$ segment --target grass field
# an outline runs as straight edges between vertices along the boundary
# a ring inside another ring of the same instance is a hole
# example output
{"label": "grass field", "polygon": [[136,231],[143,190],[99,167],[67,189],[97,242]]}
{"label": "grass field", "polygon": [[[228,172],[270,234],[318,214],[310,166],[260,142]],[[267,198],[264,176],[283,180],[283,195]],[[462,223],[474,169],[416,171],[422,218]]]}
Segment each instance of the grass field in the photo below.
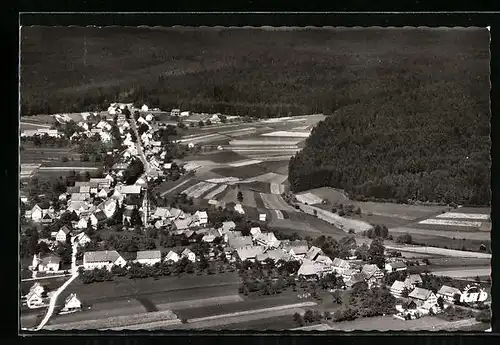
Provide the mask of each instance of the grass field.
{"label": "grass field", "polygon": [[225,151],[219,151],[198,156],[193,157],[189,157],[196,160],[197,159],[204,160],[204,159],[212,161],[215,163],[226,163],[240,161],[245,159],[245,157],[232,151],[228,150],[223,150]]}
{"label": "grass field", "polygon": [[463,246],[464,248],[469,251],[481,252],[480,248],[481,244],[485,244],[488,249],[490,240],[463,239],[458,237],[454,239],[449,237],[438,236],[417,234],[412,234],[412,238],[413,242],[423,245],[427,245],[435,247],[446,248],[458,250],[462,250]]}
{"label": "grass field", "polygon": [[267,172],[266,168],[262,167],[263,166],[256,164],[252,164],[254,165],[250,165],[242,167],[224,167],[212,169],[213,172],[219,174],[223,176],[232,177],[237,177],[242,179],[246,179],[254,177],[263,174]]}
{"label": "grass field", "polygon": [[453,230],[444,231],[440,230],[425,229],[409,227],[396,227],[389,230],[394,235],[402,233],[408,233],[412,235],[420,236],[433,236],[460,239],[474,240],[485,241],[490,241],[490,232],[475,232],[469,231],[465,232],[461,231]]}
{"label": "grass field", "polygon": [[239,323],[233,323],[225,325],[219,326],[219,329],[224,330],[256,330],[258,331],[287,330],[291,329],[297,325],[292,316],[288,315],[272,317],[263,317],[255,320]]}
{"label": "grass field", "polygon": [[439,276],[445,276],[455,278],[474,278],[477,276],[482,277],[487,276],[491,276],[491,268],[478,267],[474,268],[470,268],[464,269],[464,268],[452,270],[440,270],[432,271],[432,274]]}

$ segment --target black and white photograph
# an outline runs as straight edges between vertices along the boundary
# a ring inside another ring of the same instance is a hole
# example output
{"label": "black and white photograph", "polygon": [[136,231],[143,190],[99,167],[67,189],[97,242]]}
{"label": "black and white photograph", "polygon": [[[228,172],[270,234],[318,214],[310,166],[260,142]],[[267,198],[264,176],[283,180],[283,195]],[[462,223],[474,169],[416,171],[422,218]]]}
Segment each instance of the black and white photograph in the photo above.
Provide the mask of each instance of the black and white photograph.
{"label": "black and white photograph", "polygon": [[20,332],[94,330],[151,331],[202,330],[239,331],[448,331],[491,332],[491,187],[490,32],[488,27],[353,27],[21,26],[19,34],[19,323]]}

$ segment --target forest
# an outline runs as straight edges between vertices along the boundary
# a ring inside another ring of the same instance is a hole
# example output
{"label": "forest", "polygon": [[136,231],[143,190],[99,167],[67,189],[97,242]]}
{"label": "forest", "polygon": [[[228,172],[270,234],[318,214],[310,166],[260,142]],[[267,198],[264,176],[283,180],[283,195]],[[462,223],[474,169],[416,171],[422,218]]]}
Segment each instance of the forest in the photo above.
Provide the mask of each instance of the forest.
{"label": "forest", "polygon": [[393,62],[386,64],[399,71],[397,88],[377,96],[360,99],[357,103],[342,107],[316,126],[305,143],[305,147],[289,161],[289,180],[293,191],[297,192],[324,186],[329,186],[345,190],[351,199],[362,200],[375,199],[406,203],[416,201],[482,206],[490,205],[491,191],[490,127],[489,74],[486,43],[481,49],[476,43],[477,53],[465,54],[470,49],[463,42],[462,52],[443,58],[425,54],[427,58],[417,58],[420,54],[414,53],[413,64]]}
{"label": "forest", "polygon": [[457,62],[465,66],[456,73],[469,69],[476,74],[478,67],[488,69],[488,34],[485,29],[457,30],[407,29],[351,29],[270,31],[255,29],[231,29],[133,28],[23,27],[21,33],[21,115],[106,110],[110,103],[118,101],[138,103],[166,110],[178,108],[200,112],[219,112],[225,114],[254,116],[259,118],[317,113],[331,114],[339,108],[397,92],[400,88],[400,79],[409,77],[407,71],[422,69],[439,77],[442,69],[455,73]]}

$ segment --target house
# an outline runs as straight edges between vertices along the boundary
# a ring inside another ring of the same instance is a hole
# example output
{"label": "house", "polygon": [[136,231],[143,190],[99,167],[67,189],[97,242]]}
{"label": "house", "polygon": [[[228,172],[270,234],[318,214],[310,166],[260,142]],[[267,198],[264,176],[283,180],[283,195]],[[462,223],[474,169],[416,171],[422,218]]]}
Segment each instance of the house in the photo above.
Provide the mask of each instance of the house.
{"label": "house", "polygon": [[194,213],[195,219],[196,219],[199,226],[205,226],[208,222],[208,216],[206,211],[196,211],[195,215]]}
{"label": "house", "polygon": [[228,236],[228,240],[227,242],[230,248],[236,249],[244,247],[248,247],[253,245],[252,238],[249,236]]}
{"label": "house", "polygon": [[172,109],[170,115],[171,116],[180,116],[180,109]]}
{"label": "house", "polygon": [[108,199],[97,206],[97,209],[103,212],[107,218],[109,218],[113,216],[115,212],[116,208],[116,200],[110,199]]}
{"label": "house", "polygon": [[417,274],[411,274],[406,278],[404,282],[408,289],[413,289],[418,285],[423,283],[422,278]]}
{"label": "house", "polygon": [[59,229],[55,236],[56,241],[61,242],[65,242],[67,238],[68,234],[69,235],[71,231],[66,225]]}
{"label": "house", "polygon": [[196,261],[196,257],[195,253],[194,253],[188,248],[187,248],[181,253],[181,257],[183,258],[187,258],[189,261],[194,262]]}
{"label": "house", "polygon": [[414,290],[409,293],[408,297],[413,300],[414,300],[417,305],[429,305],[434,306],[437,302],[437,297],[432,291],[417,287]]}
{"label": "house", "polygon": [[176,219],[185,219],[185,215],[183,211],[179,209],[175,208],[171,208],[169,212],[170,212],[171,216],[171,218]]}
{"label": "house", "polygon": [[391,294],[395,297],[397,298],[401,298],[402,296],[403,291],[406,289],[406,286],[403,281],[400,281],[396,280],[392,285],[390,289]]}
{"label": "house", "polygon": [[82,247],[91,242],[91,239],[83,232],[82,232],[77,235],[73,237],[72,238],[72,243],[77,243],[79,244],[77,245]]}
{"label": "house", "polygon": [[99,210],[95,212],[90,216],[91,223],[93,227],[97,226],[98,223],[103,221],[107,219],[107,217],[105,213],[101,210]]}
{"label": "house", "polygon": [[33,266],[33,270],[37,270],[40,272],[52,272],[59,271],[60,267],[60,261],[61,261],[60,257],[52,254],[40,258],[40,256],[36,257],[37,258],[33,260],[34,265]]}
{"label": "house", "polygon": [[253,238],[256,239],[257,236],[261,234],[261,230],[260,227],[253,227],[250,229],[250,233]]}
{"label": "house", "polygon": [[113,178],[109,175],[108,175],[104,178],[91,178],[89,182],[92,183],[97,183],[98,188],[109,188],[111,185],[113,181]]}
{"label": "house", "polygon": [[141,111],[146,112],[150,109],[149,108],[145,103],[141,108]]}
{"label": "house", "polygon": [[310,261],[315,261],[317,257],[324,254],[322,250],[320,248],[313,246],[312,246],[308,251],[305,256],[305,259],[312,260]]}
{"label": "house", "polygon": [[141,186],[137,185],[118,185],[120,186],[116,186],[115,190],[121,194],[126,195],[137,195],[141,194]]}
{"label": "house", "polygon": [[190,221],[186,219],[175,219],[173,222],[174,226],[176,230],[185,230],[189,228]]}
{"label": "house", "polygon": [[117,251],[113,250],[114,251],[99,251],[85,252],[83,258],[83,266],[85,270],[92,270],[96,268],[106,268],[109,270],[114,266],[125,266],[126,262],[123,258]]}
{"label": "house", "polygon": [[138,251],[137,254],[136,262],[144,265],[148,265],[151,266],[157,263],[161,263],[161,251],[159,250],[151,250],[149,251]]}
{"label": "house", "polygon": [[[340,273],[343,278],[344,281],[350,280],[353,275],[359,272],[357,272],[352,269],[346,269],[341,272],[343,273]],[[335,268],[336,267],[332,266],[332,269],[336,272]]]}
{"label": "house", "polygon": [[[242,237],[242,235],[241,231],[230,231],[223,235],[223,239],[225,243],[229,243],[229,239],[236,237]],[[221,230],[222,229],[218,229],[219,233],[220,235]]]}
{"label": "house", "polygon": [[163,166],[164,169],[170,170],[172,167],[172,163],[165,163]]}
{"label": "house", "polygon": [[66,201],[68,196],[68,193],[63,193],[59,195],[58,200],[61,201]]}
{"label": "house", "polygon": [[82,306],[81,301],[77,298],[76,293],[72,293],[65,299],[65,302],[64,306],[61,311],[65,312],[69,311],[80,310]]}
{"label": "house", "polygon": [[385,266],[385,270],[389,272],[402,271],[403,271],[407,270],[407,266],[402,262],[396,261],[398,262],[391,262],[386,264]]}
{"label": "house", "polygon": [[263,253],[265,248],[261,246],[257,246],[249,245],[247,246],[238,248],[236,251],[241,261],[245,261],[247,260],[251,261],[255,261],[258,255]]}
{"label": "house", "polygon": [[169,208],[162,207],[158,207],[155,211],[155,212],[152,216],[153,219],[167,219],[173,217],[168,209]]}
{"label": "house", "polygon": [[31,309],[39,307],[43,305],[44,300],[43,295],[45,291],[45,287],[39,283],[37,281],[30,289],[29,293],[26,296],[26,300],[27,306]]}
{"label": "house", "polygon": [[88,226],[88,222],[90,218],[91,217],[83,216],[79,219],[79,220],[74,227],[78,229],[86,229]]}
{"label": "house", "polygon": [[[84,201],[90,198],[90,193],[72,193],[71,196],[71,201]],[[88,185],[87,187],[90,192],[90,188]],[[81,189],[86,187],[80,187],[80,191]]]}
{"label": "house", "polygon": [[350,278],[345,281],[345,283],[346,287],[351,288],[356,284],[365,281],[366,275],[363,273],[355,273],[351,275]]}
{"label": "house", "polygon": [[264,261],[267,259],[271,259],[277,262],[281,260],[285,261],[289,261],[293,259],[290,254],[285,253],[283,250],[279,249],[273,249],[269,250],[265,250],[262,254],[257,255],[256,260],[260,262]]}
{"label": "house", "polygon": [[298,240],[294,241],[282,241],[281,243],[281,247],[285,252],[289,253],[296,258],[301,259],[299,258],[304,258],[308,250],[308,246],[307,241],[303,240]]}
{"label": "house", "polygon": [[[147,114],[145,118],[146,120],[146,121],[150,122],[153,121],[154,117],[152,114]],[[146,109],[145,111],[147,111]]]}
{"label": "house", "polygon": [[202,241],[204,242],[211,243],[216,239],[214,238],[218,237],[213,234],[207,234],[203,236]]}
{"label": "house", "polygon": [[190,115],[190,111],[184,111],[180,113],[180,117],[189,117]]}
{"label": "house", "polygon": [[169,251],[169,252],[166,256],[164,260],[164,262],[178,262],[180,259],[179,255],[175,252],[173,251]]}
{"label": "house", "polygon": [[264,213],[260,214],[259,215],[259,221],[265,222],[267,218],[267,215]]}
{"label": "house", "polygon": [[104,199],[107,198],[109,191],[108,189],[103,188],[99,190],[97,194],[97,197]]}
{"label": "house", "polygon": [[441,297],[446,301],[449,302],[454,302],[454,297],[457,293],[461,297],[462,293],[459,289],[452,287],[444,285],[439,289],[439,290],[436,295],[438,298]]}
{"label": "house", "polygon": [[31,210],[31,218],[34,222],[38,222],[41,221],[43,214],[42,209],[37,203]]}
{"label": "house", "polygon": [[[255,240],[257,244],[264,246],[276,248],[280,246],[280,241],[276,238],[273,232],[267,232],[265,233],[261,233],[255,237]],[[290,254],[295,255],[295,253],[290,252]]]}
{"label": "house", "polygon": [[333,269],[333,262],[330,257],[324,255],[320,255],[316,257],[315,261],[318,262],[328,265],[331,265]]}
{"label": "house", "polygon": [[299,277],[303,277],[307,279],[316,279],[319,277],[319,273],[316,265],[313,264],[315,263],[309,260],[304,260],[297,273]]}
{"label": "house", "polygon": [[361,272],[365,274],[367,278],[368,279],[369,279],[373,276],[376,280],[381,279],[384,277],[384,273],[379,269],[377,265],[373,264],[365,264],[362,269]]}

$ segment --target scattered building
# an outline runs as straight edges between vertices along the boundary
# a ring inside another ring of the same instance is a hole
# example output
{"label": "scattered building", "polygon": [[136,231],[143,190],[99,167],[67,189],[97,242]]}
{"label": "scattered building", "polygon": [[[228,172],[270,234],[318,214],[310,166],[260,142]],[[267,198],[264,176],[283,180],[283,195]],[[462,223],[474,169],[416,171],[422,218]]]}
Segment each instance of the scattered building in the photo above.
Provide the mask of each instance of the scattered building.
{"label": "scattered building", "polygon": [[110,271],[113,266],[125,266],[126,262],[123,258],[118,252],[113,250],[114,251],[101,251],[85,252],[83,258],[83,266],[85,270],[91,270],[95,268],[101,269],[102,268],[106,268]]}
{"label": "scattered building", "polygon": [[157,263],[161,263],[161,252],[158,250],[151,250],[149,251],[138,251],[137,254],[136,262],[144,265],[148,265],[151,266]]}
{"label": "scattered building", "polygon": [[385,270],[389,272],[402,271],[403,271],[407,270],[407,266],[402,262],[397,261],[395,262],[391,262],[386,264],[385,266]]}

